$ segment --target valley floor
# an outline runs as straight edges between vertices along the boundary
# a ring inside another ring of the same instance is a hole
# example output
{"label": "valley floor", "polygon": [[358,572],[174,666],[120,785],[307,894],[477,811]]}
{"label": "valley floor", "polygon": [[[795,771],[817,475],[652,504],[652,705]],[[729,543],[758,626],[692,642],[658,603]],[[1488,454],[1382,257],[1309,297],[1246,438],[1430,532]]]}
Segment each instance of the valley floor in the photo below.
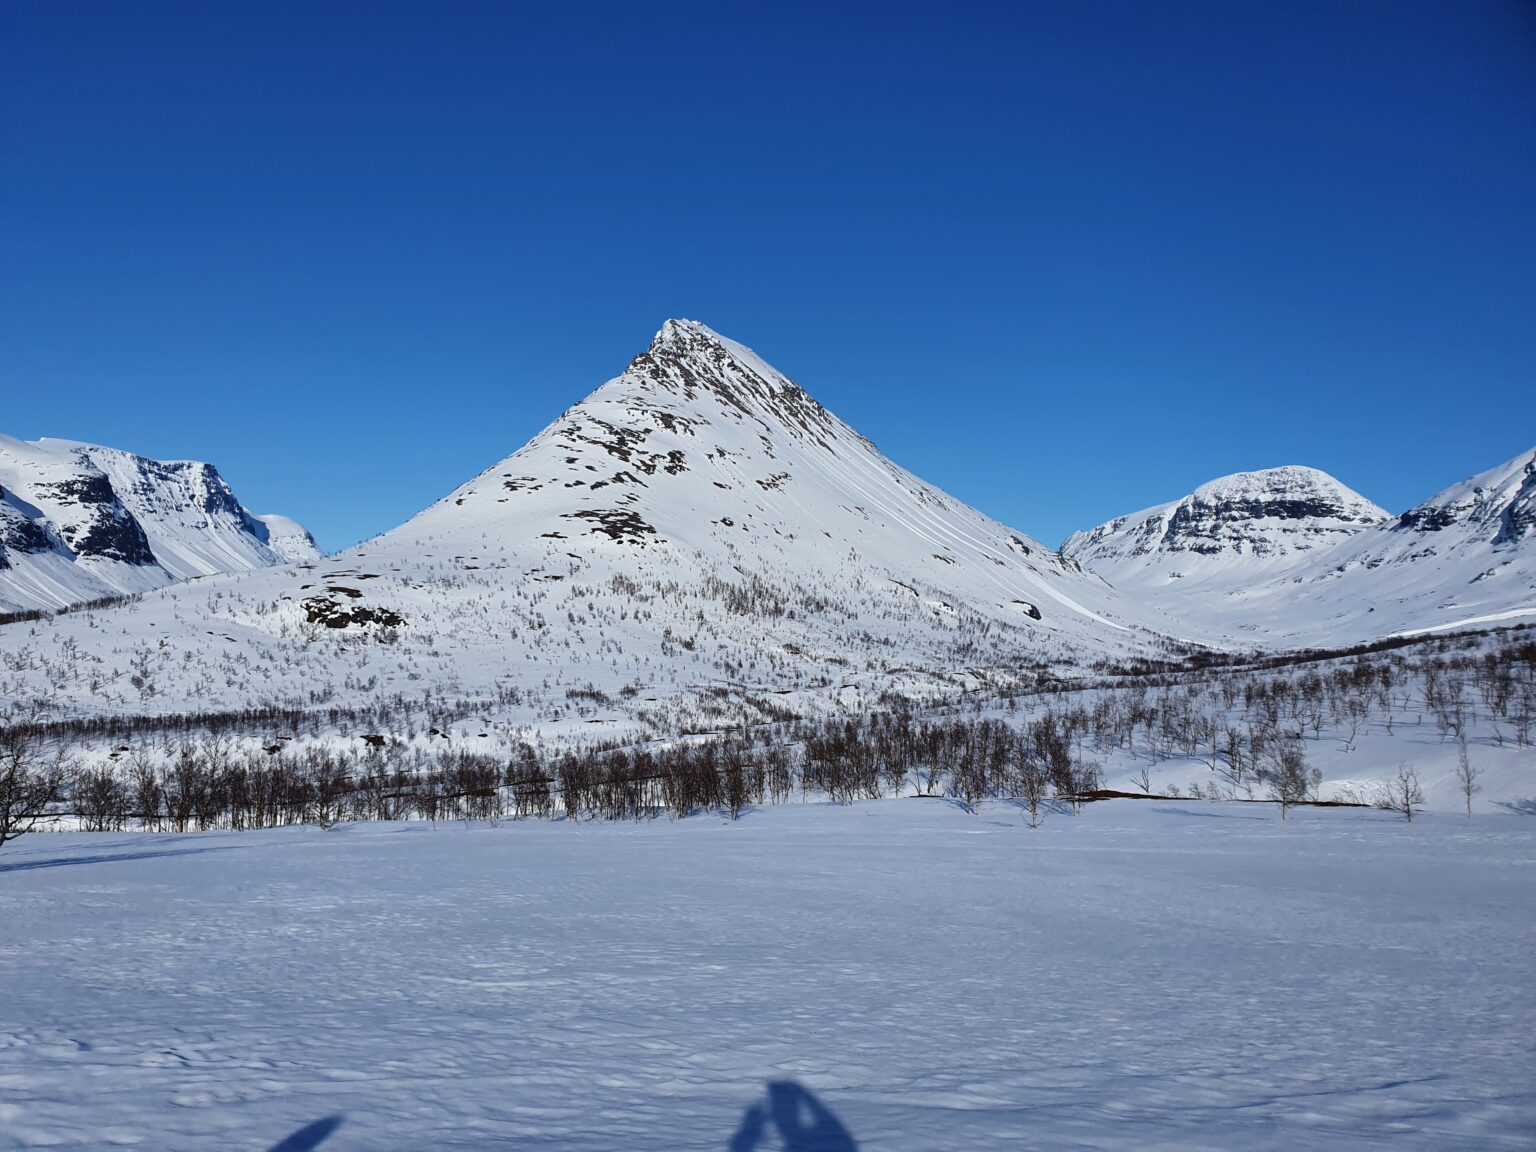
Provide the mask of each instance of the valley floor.
{"label": "valley floor", "polygon": [[771,1082],[796,1081],[836,1117],[795,1152],[930,1152],[937,1149],[1526,1149],[1536,1129],[1535,820],[1514,814],[1401,818],[1371,810],[1300,810],[1283,824],[1271,806],[1162,801],[1100,803],[1028,830],[1014,807],[989,803],[975,816],[940,800],[767,808],[731,825],[714,816],[636,823],[379,824],[194,835],[39,833],[0,852],[0,1148],[323,1149],[763,1150],[787,1146],[757,1112]]}

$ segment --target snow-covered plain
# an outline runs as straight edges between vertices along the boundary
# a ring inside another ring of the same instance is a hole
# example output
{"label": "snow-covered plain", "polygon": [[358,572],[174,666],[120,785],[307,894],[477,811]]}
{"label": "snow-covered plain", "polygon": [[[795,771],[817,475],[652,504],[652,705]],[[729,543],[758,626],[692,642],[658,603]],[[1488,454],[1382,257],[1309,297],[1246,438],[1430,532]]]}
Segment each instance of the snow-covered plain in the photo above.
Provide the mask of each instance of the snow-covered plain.
{"label": "snow-covered plain", "polygon": [[963,1149],[1528,1149],[1536,1129],[1536,988],[1531,979],[1536,821],[1518,815],[1398,817],[1369,810],[1297,810],[1283,824],[1271,806],[1170,801],[1104,802],[1030,830],[1007,804],[968,814],[947,802],[906,798],[840,807],[813,803],[751,812],[735,825],[711,816],[637,823],[380,824],[202,835],[36,834],[0,854],[0,1148],[321,1149],[767,1149],[787,1146],[753,1121],[769,1082],[796,1081],[837,1117],[799,1151]]}

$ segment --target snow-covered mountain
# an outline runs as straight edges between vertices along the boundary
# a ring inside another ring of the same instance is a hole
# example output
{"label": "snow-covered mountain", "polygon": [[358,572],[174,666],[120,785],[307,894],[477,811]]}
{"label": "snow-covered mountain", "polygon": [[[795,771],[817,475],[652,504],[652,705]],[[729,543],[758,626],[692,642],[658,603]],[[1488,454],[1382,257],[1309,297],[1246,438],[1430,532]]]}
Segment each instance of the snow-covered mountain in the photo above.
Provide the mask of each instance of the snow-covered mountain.
{"label": "snow-covered mountain", "polygon": [[1439,554],[1476,549],[1484,545],[1508,555],[1536,536],[1536,450],[1532,450],[1448,488],[1402,515],[1393,529],[1405,540],[1415,532]]}
{"label": "snow-covered mountain", "polygon": [[[50,699],[71,709],[305,707],[334,694],[354,706],[399,697],[497,701],[486,713],[519,724],[644,721],[685,699],[729,699],[768,715],[779,705],[809,709],[850,706],[890,691],[921,697],[979,683],[1024,683],[1172,648],[1154,617],[1046,546],[975,511],[906,472],[753,352],[693,321],[670,321],[624,372],[575,405],[531,442],[391,532],[329,559],[292,568],[219,576],[161,590],[100,618],[132,617],[120,628],[59,616],[25,638],[42,661],[69,638],[78,657],[49,681]],[[0,688],[27,693],[30,670]],[[129,685],[130,652],[136,680],[153,685],[154,695]],[[0,645],[23,641],[0,631]]]}
{"label": "snow-covered mountain", "polygon": [[1205,645],[1233,649],[1342,645],[1403,632],[1536,614],[1536,536],[1531,455],[1457,486],[1397,519],[1321,472],[1291,467],[1223,478],[1182,499],[1072,537],[1061,554],[959,502],[902,469],[753,352],[693,321],[669,321],[631,364],[515,452],[392,531],[335,557],[317,558],[297,525],[247,516],[205,465],[163,465],[80,445],[3,443],[8,588],[22,568],[32,595],[49,570],[90,573],[111,590],[155,586],[198,571],[247,568],[159,588],[118,607],[0,630],[0,697],[41,698],[73,714],[314,707],[472,709],[487,732],[673,733],[779,715],[866,708],[891,693],[924,701],[976,686],[1032,685]]}
{"label": "snow-covered mountain", "polygon": [[0,435],[0,609],[55,608],[114,594],[143,591],[192,577],[318,559],[321,554],[305,529],[284,516],[258,517],[244,510],[213,465],[190,461],[160,462],[110,448],[50,438],[31,442]]}
{"label": "snow-covered mountain", "polygon": [[1021,653],[1058,641],[1099,644],[1132,630],[1116,597],[1043,545],[969,508],[883,458],[874,446],[748,349],[693,321],[669,321],[622,375],[602,386],[518,451],[401,526],[364,546],[371,558],[408,559],[428,555],[517,558],[525,573],[547,577],[576,561],[572,579],[611,574],[686,581],[689,588],[739,580],[781,603],[851,598],[881,616],[916,617],[946,622],[972,612],[1016,633]]}
{"label": "snow-covered mountain", "polygon": [[1202,486],[1187,497],[1072,535],[1061,551],[1127,594],[1174,617],[1179,635],[1204,642],[1327,646],[1536,615],[1536,452],[1530,452],[1453,486],[1396,518],[1322,472],[1293,467],[1229,476]]}
{"label": "snow-covered mountain", "polygon": [[1062,552],[1123,587],[1239,572],[1246,574],[1286,568],[1392,518],[1389,514],[1324,472],[1307,467],[1289,466],[1231,475],[1208,482],[1181,499],[1118,518],[1092,530],[1074,534],[1063,544]]}

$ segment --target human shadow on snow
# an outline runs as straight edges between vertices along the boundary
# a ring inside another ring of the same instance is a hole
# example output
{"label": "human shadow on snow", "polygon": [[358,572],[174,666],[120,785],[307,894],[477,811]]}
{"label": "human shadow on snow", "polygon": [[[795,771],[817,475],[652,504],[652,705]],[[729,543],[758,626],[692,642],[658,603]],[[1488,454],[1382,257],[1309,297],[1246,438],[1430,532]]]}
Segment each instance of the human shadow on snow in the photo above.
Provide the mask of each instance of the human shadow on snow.
{"label": "human shadow on snow", "polygon": [[340,1115],[334,1115],[309,1124],[295,1132],[271,1148],[268,1152],[313,1152],[341,1126],[344,1118]]}
{"label": "human shadow on snow", "polygon": [[[858,1152],[858,1147],[852,1136],[836,1116],[811,1092],[793,1081],[776,1081],[768,1083],[766,1100],[751,1105],[745,1112],[728,1146],[728,1152],[752,1152],[777,1147],[786,1152]],[[270,1148],[268,1152],[313,1152],[341,1127],[344,1116],[334,1115],[306,1125]],[[776,1145],[770,1133],[775,1130],[779,1138]]]}
{"label": "human shadow on snow", "polygon": [[123,853],[108,853],[5,862],[0,862],[0,873],[17,872],[33,870],[180,856],[211,852],[235,850],[235,846],[209,846],[191,848],[158,850]]}
{"label": "human shadow on snow", "polygon": [[767,1085],[767,1101],[749,1106],[728,1146],[729,1152],[752,1152],[760,1147],[769,1148],[769,1127],[776,1129],[784,1152],[857,1152],[857,1145],[852,1136],[834,1114],[811,1092],[793,1081],[774,1081]]}

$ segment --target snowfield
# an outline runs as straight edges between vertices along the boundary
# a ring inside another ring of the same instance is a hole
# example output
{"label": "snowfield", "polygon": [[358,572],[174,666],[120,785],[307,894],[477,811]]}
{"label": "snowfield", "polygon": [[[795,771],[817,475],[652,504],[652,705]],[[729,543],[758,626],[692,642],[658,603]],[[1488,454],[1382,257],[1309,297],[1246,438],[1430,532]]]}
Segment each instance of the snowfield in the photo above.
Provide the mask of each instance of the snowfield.
{"label": "snowfield", "polygon": [[[905,798],[851,805],[793,805],[750,812],[735,825],[713,816],[631,823],[372,824],[197,835],[38,833],[0,851],[0,1148],[305,1149],[815,1150],[1054,1149],[1529,1149],[1536,1126],[1536,995],[1531,966],[1536,885],[1536,821],[1517,814],[1402,818],[1370,810],[1297,810],[1282,824],[1273,806],[1148,800],[1099,803],[1028,830],[1014,806],[987,803],[975,816],[946,801]],[[819,1138],[776,1135],[765,1085],[799,1084],[824,1106]]]}

